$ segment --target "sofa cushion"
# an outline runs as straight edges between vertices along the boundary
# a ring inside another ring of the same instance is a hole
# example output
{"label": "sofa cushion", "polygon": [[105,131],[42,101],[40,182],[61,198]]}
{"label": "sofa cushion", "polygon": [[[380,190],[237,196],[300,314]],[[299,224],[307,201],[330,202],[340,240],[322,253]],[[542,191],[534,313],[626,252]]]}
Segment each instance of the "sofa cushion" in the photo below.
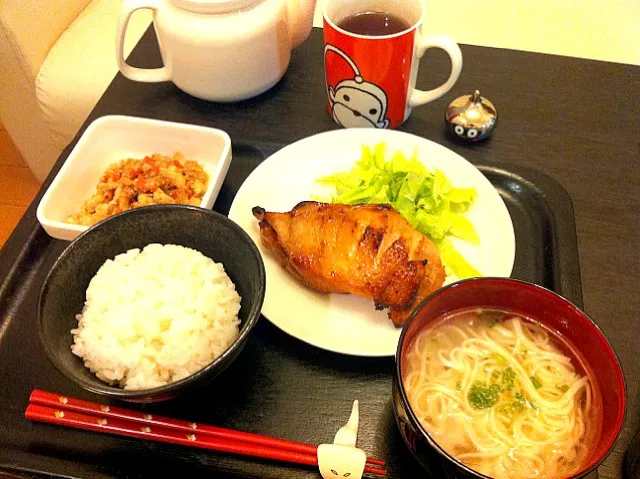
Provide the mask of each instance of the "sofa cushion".
{"label": "sofa cushion", "polygon": [[44,2],[36,0],[1,0],[0,5],[0,31],[9,37],[9,41],[15,45],[20,54],[23,71],[31,73],[30,78],[34,77],[48,52],[68,26],[83,10],[91,0],[72,0],[49,2]]}
{"label": "sofa cushion", "polygon": [[39,0],[0,0],[0,118],[21,153],[39,180],[43,180],[59,153],[54,147],[37,102],[35,92],[35,79],[42,63],[51,47],[74,19],[82,12],[90,0],[70,0],[51,2],[43,2]]}
{"label": "sofa cushion", "polygon": [[[115,50],[115,43],[121,0],[92,0],[52,47],[42,65],[36,79],[36,95],[43,113],[44,120],[51,133],[54,144],[61,150],[71,141],[91,111],[118,71]],[[152,16],[150,9],[137,12],[131,17],[125,43],[125,55],[128,55],[150,24]]]}

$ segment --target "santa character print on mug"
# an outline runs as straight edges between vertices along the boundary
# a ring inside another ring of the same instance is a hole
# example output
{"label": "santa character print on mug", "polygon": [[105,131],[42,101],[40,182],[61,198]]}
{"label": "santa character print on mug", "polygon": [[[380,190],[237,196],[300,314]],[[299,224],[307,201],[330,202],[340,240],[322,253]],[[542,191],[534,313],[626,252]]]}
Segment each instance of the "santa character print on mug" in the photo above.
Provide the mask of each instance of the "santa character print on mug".
{"label": "santa character print on mug", "polygon": [[[461,71],[462,59],[460,49],[451,38],[439,36],[424,36],[421,31],[425,14],[424,0],[368,0],[355,2],[351,0],[328,0],[323,11],[324,21],[324,58],[326,79],[327,105],[329,113],[338,124],[345,127],[397,128],[408,118],[413,107],[425,104],[445,94],[455,83]],[[448,79],[442,86],[430,91],[415,90],[419,60],[426,50],[433,47],[443,48],[451,59],[452,69]]]}
{"label": "santa character print on mug", "polygon": [[386,93],[380,86],[364,80],[357,66],[349,56],[338,48],[330,44],[325,44],[325,62],[328,53],[334,53],[342,57],[352,70],[351,79],[348,75],[333,86],[328,85],[328,91],[329,109],[335,121],[343,127],[365,127],[388,128],[391,121],[386,116],[388,105],[388,98]]}

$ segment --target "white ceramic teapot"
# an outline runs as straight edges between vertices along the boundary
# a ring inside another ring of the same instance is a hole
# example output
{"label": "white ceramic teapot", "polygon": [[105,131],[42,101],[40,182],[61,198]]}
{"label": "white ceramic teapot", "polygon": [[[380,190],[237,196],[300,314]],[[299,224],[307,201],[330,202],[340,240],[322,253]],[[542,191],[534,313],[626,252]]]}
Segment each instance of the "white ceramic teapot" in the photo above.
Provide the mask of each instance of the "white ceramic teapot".
{"label": "white ceramic teapot", "polygon": [[[119,68],[123,75],[132,80],[144,82],[173,81],[177,87],[196,97],[211,101],[228,102],[241,100],[255,96],[274,86],[284,75],[290,60],[291,50],[303,42],[310,34],[316,0],[124,0],[119,22],[116,51]],[[129,66],[124,59],[123,44],[129,19],[134,11],[145,8],[153,10],[154,27],[157,35],[164,66],[156,69],[143,69]]]}

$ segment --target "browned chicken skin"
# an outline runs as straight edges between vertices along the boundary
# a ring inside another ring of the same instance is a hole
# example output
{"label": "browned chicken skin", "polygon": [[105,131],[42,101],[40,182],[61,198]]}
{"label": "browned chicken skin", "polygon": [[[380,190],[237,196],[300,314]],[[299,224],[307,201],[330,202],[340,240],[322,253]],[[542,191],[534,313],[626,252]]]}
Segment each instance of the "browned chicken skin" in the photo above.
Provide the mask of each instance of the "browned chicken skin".
{"label": "browned chicken skin", "polygon": [[373,299],[377,309],[389,308],[389,317],[397,327],[404,324],[412,310],[420,301],[442,286],[445,274],[437,247],[425,236],[416,230],[398,213],[387,205],[353,205],[329,204],[308,201],[300,203],[289,212],[283,213],[268,212],[260,207],[254,207],[252,212],[259,221],[262,244],[275,253],[281,265],[306,285],[318,291],[330,293],[349,293]]}

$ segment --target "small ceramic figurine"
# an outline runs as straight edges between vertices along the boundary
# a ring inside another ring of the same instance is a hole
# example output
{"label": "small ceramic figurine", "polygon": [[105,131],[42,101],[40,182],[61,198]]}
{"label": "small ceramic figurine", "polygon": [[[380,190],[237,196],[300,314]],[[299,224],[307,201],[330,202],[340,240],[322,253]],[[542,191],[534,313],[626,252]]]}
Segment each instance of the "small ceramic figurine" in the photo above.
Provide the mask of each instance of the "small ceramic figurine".
{"label": "small ceramic figurine", "polygon": [[497,112],[493,104],[487,99],[480,96],[480,92],[476,90],[473,95],[467,95],[456,98],[448,107],[445,114],[445,121],[450,132],[455,137],[466,142],[477,142],[485,139],[489,137],[493,131],[497,122]]}
{"label": "small ceramic figurine", "polygon": [[347,424],[338,431],[335,437],[333,444],[321,444],[317,450],[318,464],[321,476],[325,479],[335,479],[339,478],[360,479],[363,474],[366,461],[366,455],[364,451],[356,447],[359,423],[359,405],[357,400],[354,402],[351,414]]}

